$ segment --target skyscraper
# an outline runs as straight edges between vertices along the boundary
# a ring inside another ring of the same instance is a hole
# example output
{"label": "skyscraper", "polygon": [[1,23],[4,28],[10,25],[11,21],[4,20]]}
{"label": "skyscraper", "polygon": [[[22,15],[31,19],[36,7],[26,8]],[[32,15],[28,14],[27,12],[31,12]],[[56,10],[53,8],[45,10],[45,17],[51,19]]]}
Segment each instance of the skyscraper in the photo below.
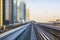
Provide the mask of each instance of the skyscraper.
{"label": "skyscraper", "polygon": [[3,14],[3,24],[4,26],[6,22],[5,21],[5,8],[6,4],[5,6],[5,0],[3,0],[3,9],[2,7],[3,11],[2,10]]}
{"label": "skyscraper", "polygon": [[3,23],[2,16],[2,12],[3,0],[0,0],[0,29],[3,24],[1,23]]}
{"label": "skyscraper", "polygon": [[25,21],[26,19],[26,5],[22,0],[20,3],[20,20],[21,20]]}
{"label": "skyscraper", "polygon": [[17,22],[17,0],[0,0],[0,26],[7,25],[10,23],[11,24]]}
{"label": "skyscraper", "polygon": [[17,0],[10,0],[10,4],[9,2],[10,6],[10,24],[16,23],[17,21]]}
{"label": "skyscraper", "polygon": [[1,8],[2,12],[2,16],[1,14],[2,18],[2,25],[7,25],[8,24],[6,20],[6,16],[5,18],[6,14],[6,10],[5,12],[6,8],[6,4],[5,6],[6,2],[6,0],[2,0],[2,10]]}
{"label": "skyscraper", "polygon": [[6,10],[5,12],[6,8],[6,4],[5,6],[6,2],[5,1],[7,0],[0,0],[0,26],[6,25],[6,16],[5,18],[6,14]]}
{"label": "skyscraper", "polygon": [[26,4],[24,2],[24,19],[26,22]]}
{"label": "skyscraper", "polygon": [[10,12],[9,16],[10,14],[10,19],[9,24],[13,24],[14,19],[13,21],[14,17],[13,19],[13,0],[9,0],[9,14]]}
{"label": "skyscraper", "polygon": [[18,6],[17,9],[17,21],[20,22],[20,6]]}
{"label": "skyscraper", "polygon": [[17,0],[13,0],[13,7],[14,19],[14,23],[18,22],[17,21]]}
{"label": "skyscraper", "polygon": [[9,23],[10,18],[9,11],[9,0],[5,0],[5,25],[8,25]]}
{"label": "skyscraper", "polygon": [[26,9],[26,21],[29,21],[30,19],[30,13],[29,9]]}

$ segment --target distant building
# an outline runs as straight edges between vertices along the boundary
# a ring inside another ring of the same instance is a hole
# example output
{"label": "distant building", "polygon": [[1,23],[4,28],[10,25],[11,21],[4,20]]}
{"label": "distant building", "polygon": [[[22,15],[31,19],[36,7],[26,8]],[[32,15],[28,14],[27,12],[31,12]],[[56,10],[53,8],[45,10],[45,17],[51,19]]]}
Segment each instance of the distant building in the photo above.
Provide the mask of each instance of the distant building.
{"label": "distant building", "polygon": [[29,21],[30,19],[30,13],[29,9],[26,9],[26,21]]}
{"label": "distant building", "polygon": [[20,20],[22,21],[26,21],[26,5],[22,0],[20,3]]}
{"label": "distant building", "polygon": [[24,19],[26,22],[26,4],[24,2]]}
{"label": "distant building", "polygon": [[60,23],[60,19],[56,19],[56,22]]}

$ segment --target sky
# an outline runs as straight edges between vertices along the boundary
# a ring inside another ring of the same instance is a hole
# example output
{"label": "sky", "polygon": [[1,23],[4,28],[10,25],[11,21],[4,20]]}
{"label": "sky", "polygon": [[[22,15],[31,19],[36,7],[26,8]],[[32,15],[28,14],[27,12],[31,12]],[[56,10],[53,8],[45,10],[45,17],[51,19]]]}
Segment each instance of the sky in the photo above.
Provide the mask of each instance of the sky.
{"label": "sky", "polygon": [[26,7],[30,9],[30,19],[33,20],[37,21],[38,22],[45,22],[52,21],[56,19],[60,19],[60,0],[25,0],[26,6]]}

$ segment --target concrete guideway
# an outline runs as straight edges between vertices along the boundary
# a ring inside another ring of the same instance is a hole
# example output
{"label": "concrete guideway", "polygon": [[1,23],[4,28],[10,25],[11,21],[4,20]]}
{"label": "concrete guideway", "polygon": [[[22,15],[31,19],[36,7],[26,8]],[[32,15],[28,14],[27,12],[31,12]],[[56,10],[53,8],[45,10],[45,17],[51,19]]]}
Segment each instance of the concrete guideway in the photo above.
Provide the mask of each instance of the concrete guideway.
{"label": "concrete guideway", "polygon": [[[52,32],[52,30],[50,30],[50,28],[43,27],[42,25],[39,26],[39,25],[37,25],[37,23],[32,22],[22,26],[23,26],[16,28],[1,34],[0,34],[0,40],[56,40],[54,35],[53,35],[50,32]],[[47,29],[47,30],[44,29]],[[49,32],[49,31],[51,31]],[[48,31],[47,31],[48,30]],[[55,30],[54,30],[55,31]]]}
{"label": "concrete guideway", "polygon": [[31,36],[30,40],[37,40],[36,36],[33,25],[32,26],[31,32]]}
{"label": "concrete guideway", "polygon": [[29,40],[30,39],[30,35],[31,31],[30,33],[31,29],[31,26],[29,26],[25,31],[21,33],[22,34],[18,36],[15,40]]}
{"label": "concrete guideway", "polygon": [[13,40],[18,36],[26,29],[28,29],[26,28],[32,24],[30,23],[28,24],[27,24],[23,26],[16,28],[7,32],[0,34],[0,40]]}

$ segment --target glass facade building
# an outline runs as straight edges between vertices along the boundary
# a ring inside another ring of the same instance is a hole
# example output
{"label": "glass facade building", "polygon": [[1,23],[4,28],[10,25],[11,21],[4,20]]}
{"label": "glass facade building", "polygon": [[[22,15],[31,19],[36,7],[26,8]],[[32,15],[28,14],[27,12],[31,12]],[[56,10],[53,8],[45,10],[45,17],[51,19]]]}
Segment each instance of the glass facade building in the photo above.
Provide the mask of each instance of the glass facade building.
{"label": "glass facade building", "polygon": [[17,0],[0,0],[0,26],[5,25],[12,24],[17,22]]}
{"label": "glass facade building", "polygon": [[6,22],[5,21],[5,0],[3,0],[3,24],[4,26]]}
{"label": "glass facade building", "polygon": [[26,4],[24,2],[24,19],[26,22]]}
{"label": "glass facade building", "polygon": [[10,17],[9,12],[9,0],[5,0],[5,25],[8,25],[9,23],[10,18],[8,17]]}
{"label": "glass facade building", "polygon": [[17,0],[10,0],[9,6],[10,14],[10,24],[12,24],[16,22],[17,22]]}
{"label": "glass facade building", "polygon": [[9,24],[12,24],[14,20],[13,19],[13,0],[9,0],[9,14],[10,12],[9,16],[10,14],[10,19]]}
{"label": "glass facade building", "polygon": [[17,21],[17,0],[13,0],[13,12],[14,16],[13,14],[14,19],[14,23],[18,22]]}
{"label": "glass facade building", "polygon": [[[18,16],[17,7],[17,0],[0,0],[0,25],[7,25],[17,23],[17,14]],[[19,10],[19,14],[20,12],[19,16],[20,20],[24,20],[25,22],[26,18],[26,4],[22,1],[20,1]]]}
{"label": "glass facade building", "polygon": [[24,20],[25,22],[26,18],[26,6],[24,2],[22,0],[20,3],[20,20]]}

